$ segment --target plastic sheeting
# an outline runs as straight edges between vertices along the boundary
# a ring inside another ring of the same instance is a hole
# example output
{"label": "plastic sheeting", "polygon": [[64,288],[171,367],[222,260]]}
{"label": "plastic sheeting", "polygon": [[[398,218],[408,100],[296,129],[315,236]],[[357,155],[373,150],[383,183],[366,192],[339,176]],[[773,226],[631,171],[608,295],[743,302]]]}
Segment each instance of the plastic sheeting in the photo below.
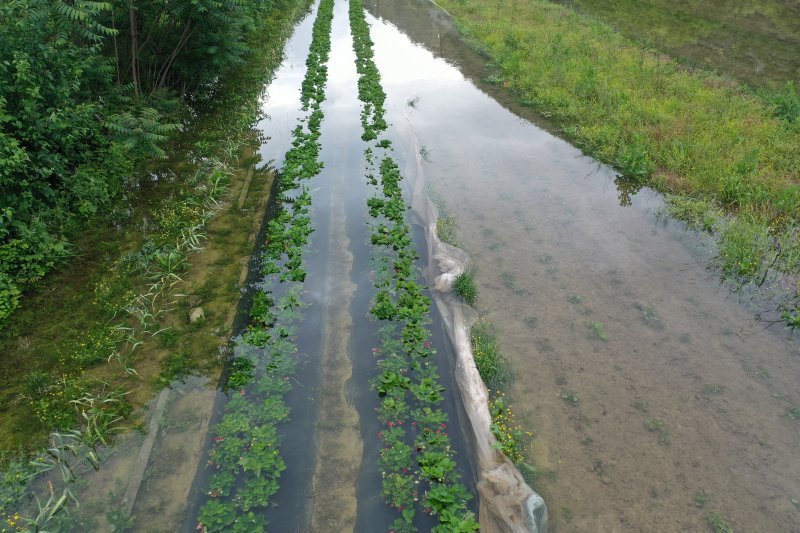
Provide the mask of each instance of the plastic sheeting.
{"label": "plastic sheeting", "polygon": [[433,289],[433,298],[442,316],[457,357],[455,375],[463,405],[471,426],[475,449],[480,505],[481,532],[521,532],[546,533],[548,521],[547,507],[543,499],[527,485],[518,469],[496,446],[497,442],[490,428],[491,420],[488,391],[475,364],[470,341],[470,328],[477,319],[476,311],[459,300],[451,293],[453,279],[468,268],[470,259],[466,252],[441,241],[436,234],[438,210],[427,194],[421,147],[409,121],[407,121],[410,138],[408,162],[403,174],[411,185],[411,204],[413,213],[424,227],[429,261],[426,275]]}

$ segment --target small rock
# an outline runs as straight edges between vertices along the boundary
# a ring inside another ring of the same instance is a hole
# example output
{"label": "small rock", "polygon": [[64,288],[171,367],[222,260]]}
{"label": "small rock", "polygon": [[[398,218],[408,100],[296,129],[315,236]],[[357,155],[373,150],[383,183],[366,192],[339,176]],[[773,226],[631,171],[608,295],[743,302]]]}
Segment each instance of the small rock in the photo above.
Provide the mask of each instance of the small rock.
{"label": "small rock", "polygon": [[196,307],[190,310],[189,317],[190,323],[194,323],[200,320],[204,320],[205,316],[202,307]]}

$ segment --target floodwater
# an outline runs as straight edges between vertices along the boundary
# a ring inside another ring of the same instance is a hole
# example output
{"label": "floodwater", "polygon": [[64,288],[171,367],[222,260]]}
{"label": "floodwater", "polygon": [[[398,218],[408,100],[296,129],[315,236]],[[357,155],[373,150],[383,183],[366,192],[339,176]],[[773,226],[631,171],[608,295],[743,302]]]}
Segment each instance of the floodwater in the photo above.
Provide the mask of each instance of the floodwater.
{"label": "floodwater", "polygon": [[[457,243],[471,255],[480,291],[478,312],[499,327],[501,344],[518,376],[510,391],[519,420],[535,434],[531,456],[541,473],[534,485],[550,504],[552,531],[689,531],[706,529],[708,513],[717,513],[738,531],[800,531],[799,422],[786,415],[789,408],[800,403],[800,352],[777,328],[767,329],[705,269],[709,252],[695,236],[655,215],[662,205],[658,195],[646,190],[630,195],[616,189],[613,172],[547,131],[551,128],[499,89],[477,81],[487,74],[483,60],[460,41],[446,17],[425,0],[385,1],[369,6],[376,59],[388,97],[388,114],[398,146],[424,146],[424,175],[406,177],[426,181],[458,224]],[[379,491],[377,395],[369,386],[375,375],[376,324],[368,318],[372,287],[363,154],[354,62],[345,0],[337,0],[321,140],[324,170],[312,180],[312,246],[306,257],[305,311],[298,341],[301,364],[287,401],[293,412],[279,428],[286,468],[280,479],[281,489],[265,515],[273,531],[386,531],[392,518]],[[109,508],[133,515],[132,529],[142,531],[194,530],[198,508],[206,498],[209,431],[225,403],[225,395],[200,378],[177,384],[154,401],[148,435],[128,434],[79,496],[84,513],[96,515],[97,530],[109,530]],[[261,159],[279,169],[299,114],[299,93],[314,13],[300,23],[286,47],[286,58],[263,100],[267,118],[257,126],[270,139],[262,148]],[[462,421],[447,338],[434,309],[432,329],[451,422]],[[472,452],[463,426],[450,434],[466,485],[474,491]],[[417,245],[424,256],[420,227],[416,228]]]}
{"label": "floodwater", "polygon": [[535,435],[531,454],[541,473],[534,486],[548,501],[553,531],[703,531],[712,512],[738,531],[800,531],[800,423],[788,416],[788,409],[800,402],[800,353],[779,326],[765,327],[705,267],[712,251],[679,224],[657,216],[663,204],[652,190],[630,195],[614,186],[615,173],[536,124],[539,119],[480,81],[485,74],[484,60],[459,41],[448,19],[425,0],[375,1],[371,5],[376,59],[388,95],[389,117],[398,138],[415,138],[423,148],[427,183],[457,222],[457,243],[471,255],[479,289],[478,312],[499,327],[501,343],[518,376],[510,391],[518,416]]}
{"label": "floodwater", "polygon": [[[378,396],[371,386],[378,373],[373,348],[379,345],[376,323],[369,319],[373,269],[366,202],[370,195],[366,180],[355,63],[346,0],[338,0],[335,5],[328,79],[320,141],[324,170],[307,184],[313,193],[311,217],[314,230],[304,262],[307,275],[301,300],[308,304],[297,327],[298,368],[285,401],[290,409],[289,420],[277,426],[281,441],[280,455],[287,465],[280,478],[280,488],[263,513],[270,531],[386,531],[398,513],[389,509],[381,493],[381,476],[378,467],[381,428],[376,415]],[[86,473],[87,485],[77,493],[86,522],[103,531],[113,527],[143,531],[195,531],[201,506],[209,497],[209,479],[215,468],[207,462],[215,424],[221,417],[228,397],[203,378],[194,378],[175,384],[152,401],[147,434],[131,434],[120,440],[97,473]],[[301,113],[299,96],[316,8],[299,25],[286,47],[284,61],[269,87],[262,107],[267,117],[256,126],[269,139],[259,154],[267,166],[280,167]],[[432,343],[439,353],[437,361],[445,388],[452,392],[442,406],[457,429],[460,412],[448,354],[448,346],[439,317],[434,312]],[[464,431],[452,430],[450,436],[465,486],[475,493],[475,477],[470,448]],[[247,303],[258,283],[258,253],[251,263],[234,335],[246,324]],[[423,531],[432,529],[431,518],[420,514],[416,525]]]}

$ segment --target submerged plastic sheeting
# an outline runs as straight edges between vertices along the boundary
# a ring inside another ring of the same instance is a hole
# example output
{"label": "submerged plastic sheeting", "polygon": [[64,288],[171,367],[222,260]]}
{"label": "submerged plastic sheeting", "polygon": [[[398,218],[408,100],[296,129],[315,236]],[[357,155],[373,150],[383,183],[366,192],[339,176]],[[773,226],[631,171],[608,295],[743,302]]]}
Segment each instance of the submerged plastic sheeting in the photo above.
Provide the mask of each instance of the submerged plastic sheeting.
{"label": "submerged plastic sheeting", "polygon": [[497,447],[497,442],[490,428],[492,423],[489,408],[489,394],[475,364],[470,338],[470,328],[477,318],[475,310],[458,300],[451,292],[453,279],[468,268],[470,258],[465,251],[441,241],[436,234],[438,210],[427,194],[423,164],[422,148],[408,120],[409,145],[408,150],[409,156],[403,175],[411,184],[411,205],[413,212],[425,229],[429,263],[426,274],[433,288],[432,296],[442,316],[457,357],[455,375],[463,405],[470,422],[474,441],[480,501],[480,523],[482,532],[521,532],[546,533],[548,521],[547,508],[543,498],[528,486],[519,470]]}

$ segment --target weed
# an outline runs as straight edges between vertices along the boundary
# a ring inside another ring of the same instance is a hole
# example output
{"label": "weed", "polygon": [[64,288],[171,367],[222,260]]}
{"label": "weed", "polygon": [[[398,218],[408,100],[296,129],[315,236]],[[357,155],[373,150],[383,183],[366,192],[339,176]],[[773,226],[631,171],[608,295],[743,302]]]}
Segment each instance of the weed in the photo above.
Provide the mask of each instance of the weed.
{"label": "weed", "polygon": [[717,226],[723,215],[709,200],[678,196],[679,195],[667,195],[667,212],[674,218],[684,222],[690,230],[698,231],[713,232]]}
{"label": "weed", "polygon": [[574,513],[569,506],[563,506],[559,509],[559,513],[563,520],[568,523],[572,521],[574,517]]}
{"label": "weed", "polygon": [[431,162],[430,156],[430,152],[424,146],[419,149],[419,154],[423,161],[427,162]]}
{"label": "weed", "polygon": [[525,454],[524,449],[526,444],[532,438],[532,434],[523,430],[516,421],[508,401],[502,393],[498,393],[490,402],[489,406],[492,419],[491,429],[494,435],[497,440],[501,450],[510,460],[516,464],[525,462]]}
{"label": "weed", "polygon": [[523,316],[523,321],[528,328],[530,329],[534,329],[537,327],[538,323],[538,318],[533,316],[525,316],[524,318]]}
{"label": "weed", "polygon": [[800,420],[800,405],[796,405],[787,409],[787,415],[790,419],[795,420]]}
{"label": "weed", "polygon": [[503,84],[504,80],[503,77],[495,74],[491,74],[483,78],[483,81],[490,84],[495,85],[499,85]]}
{"label": "weed", "polygon": [[511,273],[507,272],[502,272],[500,276],[503,283],[507,288],[511,290],[516,294],[520,296],[527,296],[529,292],[519,285],[517,281],[515,276]]}
{"label": "weed", "polygon": [[640,303],[636,303],[635,306],[640,312],[642,321],[648,326],[654,329],[663,329],[664,327],[663,323],[657,311],[653,308]]}
{"label": "weed", "polygon": [[554,348],[551,342],[548,338],[540,338],[536,340],[537,347],[541,352],[546,353],[553,352]]}
{"label": "weed", "polygon": [[478,290],[472,272],[466,271],[458,275],[453,282],[452,288],[457,297],[469,305],[474,305],[478,296]]}
{"label": "weed", "polygon": [[553,263],[555,259],[552,255],[548,254],[544,254],[539,258],[539,262],[546,265],[551,264]]}
{"label": "weed", "polygon": [[755,376],[765,381],[771,379],[771,375],[769,371],[765,367],[761,365],[757,365],[755,368],[751,369],[751,373]]}
{"label": "weed", "polygon": [[645,401],[636,401],[631,404],[633,408],[634,408],[644,413],[645,413],[649,412],[650,408],[649,402]]}
{"label": "weed", "polygon": [[162,332],[158,337],[159,344],[163,347],[168,348],[173,347],[177,344],[179,337],[178,332],[173,329],[169,329]]}
{"label": "weed", "polygon": [[605,464],[603,460],[599,459],[594,459],[592,465],[592,470],[599,476],[603,478],[606,472],[605,469]]}
{"label": "weed", "polygon": [[581,401],[576,392],[567,390],[561,390],[558,395],[563,401],[572,406],[576,407],[580,405]]}
{"label": "weed", "polygon": [[718,513],[714,512],[710,512],[707,517],[707,520],[709,525],[715,533],[733,533],[733,528],[727,524],[724,520]]}
{"label": "weed", "polygon": [[563,375],[560,374],[555,377],[555,384],[559,386],[565,386],[567,383],[567,378]]}
{"label": "weed", "polygon": [[602,322],[594,321],[590,321],[586,323],[586,327],[589,331],[589,337],[591,338],[598,339],[604,341],[608,341],[608,337],[605,331],[604,326]]}
{"label": "weed", "polygon": [[707,396],[716,395],[722,395],[726,389],[724,385],[716,384],[704,384],[703,389],[703,395]]}
{"label": "weed", "polygon": [[436,229],[437,235],[441,241],[457,247],[456,234],[457,226],[455,218],[440,209],[439,216],[436,222]]}
{"label": "weed", "polygon": [[161,362],[161,370],[158,377],[158,384],[162,386],[168,385],[176,380],[182,380],[186,377],[194,373],[197,369],[196,365],[187,352],[180,351],[171,353],[164,358]]}
{"label": "weed", "polygon": [[416,108],[420,100],[420,96],[417,96],[413,98],[409,98],[406,102],[407,105],[412,108]]}
{"label": "weed", "polygon": [[505,389],[513,377],[511,366],[507,359],[499,350],[497,343],[497,333],[495,327],[486,321],[479,321],[472,326],[471,332],[471,340],[476,366],[486,386],[493,391],[500,391]]}
{"label": "weed", "polygon": [[645,429],[650,432],[657,432],[659,436],[659,440],[658,441],[660,445],[665,446],[670,445],[670,435],[668,430],[664,421],[658,418],[653,418],[644,423]]}
{"label": "weed", "polygon": [[710,500],[710,496],[705,490],[701,489],[696,491],[694,495],[694,502],[696,507],[700,508],[704,508]]}
{"label": "weed", "polygon": [[763,282],[762,278],[766,275],[765,270],[772,261],[772,246],[773,240],[764,224],[752,217],[741,216],[727,224],[722,230],[720,236],[719,252],[715,262],[725,278],[741,283],[749,281]]}
{"label": "weed", "polygon": [[581,304],[583,303],[585,299],[582,295],[576,294],[572,294],[568,297],[568,301],[573,304]]}

